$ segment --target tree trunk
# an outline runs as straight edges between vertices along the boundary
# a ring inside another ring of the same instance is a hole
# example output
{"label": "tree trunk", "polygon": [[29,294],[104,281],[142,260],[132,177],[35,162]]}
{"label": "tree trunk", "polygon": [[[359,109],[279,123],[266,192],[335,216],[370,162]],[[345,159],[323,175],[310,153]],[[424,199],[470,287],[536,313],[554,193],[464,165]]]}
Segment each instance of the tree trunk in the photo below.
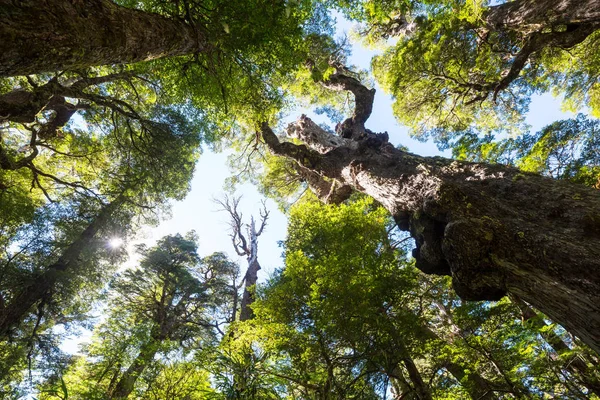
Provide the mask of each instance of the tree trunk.
{"label": "tree trunk", "polygon": [[255,222],[252,217],[249,229],[250,252],[247,257],[248,263],[248,268],[245,277],[244,291],[240,307],[240,321],[245,321],[253,318],[254,314],[250,306],[254,301],[254,290],[257,280],[258,272],[261,268],[257,258],[258,252],[258,235],[255,226]]}
{"label": "tree trunk", "polygon": [[155,14],[118,6],[109,0],[24,0],[20,1],[0,0],[0,72],[0,76],[26,75],[61,70],[76,70],[94,66],[145,61],[170,56],[182,55],[203,50],[203,39],[194,28],[182,21],[171,19]]}
{"label": "tree trunk", "polygon": [[7,338],[13,328],[19,325],[31,311],[35,305],[45,298],[61,279],[68,279],[68,274],[77,274],[80,255],[91,246],[97,232],[104,227],[111,220],[111,214],[123,203],[123,197],[120,196],[101,210],[99,214],[85,229],[64,251],[57,261],[45,268],[43,272],[19,290],[5,307],[0,310],[0,340]]}
{"label": "tree trunk", "polygon": [[[398,149],[387,142],[387,136],[365,130],[361,139],[346,139],[342,146],[327,138],[334,137],[304,116],[287,131],[305,142],[309,147],[279,141],[267,124],[262,125],[263,138],[273,152],[294,159],[303,166],[321,174],[325,178],[334,179],[376,199],[393,215],[399,227],[410,232],[417,244],[413,252],[417,267],[426,273],[452,276],[453,286],[458,295],[465,300],[497,300],[509,293],[516,295],[534,306],[577,336],[600,354],[600,192],[583,186],[522,172],[512,167],[455,161],[438,157],[422,157]],[[361,85],[355,80],[345,86],[356,95],[361,93],[352,85]]]}
{"label": "tree trunk", "polygon": [[124,374],[121,377],[114,390],[110,395],[110,399],[120,400],[122,399],[126,399],[131,393],[137,380],[146,368],[153,360],[159,348],[160,340],[153,339],[141,347],[138,355],[134,361]]}
{"label": "tree trunk", "polygon": [[562,25],[576,25],[600,22],[600,0],[517,0],[507,2],[503,4],[489,7],[484,13],[484,19],[489,26],[494,29],[504,29],[520,31],[526,30],[530,31]]}
{"label": "tree trunk", "polygon": [[[410,398],[416,400],[431,400],[433,399],[431,394],[412,358],[407,356],[403,359],[403,363],[406,369],[410,383],[405,378],[400,366],[396,366],[389,375],[392,385],[395,390],[397,397],[401,399],[406,398]],[[410,397],[409,392],[414,395]]]}

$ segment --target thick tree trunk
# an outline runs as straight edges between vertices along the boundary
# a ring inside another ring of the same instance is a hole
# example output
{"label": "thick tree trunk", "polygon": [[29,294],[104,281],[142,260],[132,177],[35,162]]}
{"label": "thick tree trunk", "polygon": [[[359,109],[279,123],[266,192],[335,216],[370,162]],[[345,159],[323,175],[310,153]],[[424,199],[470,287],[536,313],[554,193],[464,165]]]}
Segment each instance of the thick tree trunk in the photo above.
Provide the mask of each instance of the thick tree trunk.
{"label": "thick tree trunk", "polygon": [[26,75],[61,70],[73,70],[102,65],[145,61],[170,56],[183,55],[203,50],[203,39],[191,26],[181,21],[170,19],[159,15],[121,7],[108,0],[24,0],[20,1],[0,0],[0,76]]}
{"label": "thick tree trunk", "polygon": [[402,364],[405,366],[408,376],[409,381],[406,380],[402,371],[399,365],[397,366],[388,374],[397,397],[401,399],[406,398],[417,400],[431,400],[433,399],[429,388],[424,381],[420,372],[411,357],[406,356],[403,360]]}
{"label": "thick tree trunk", "polygon": [[158,350],[160,341],[154,339],[142,346],[138,355],[134,361],[124,374],[121,377],[112,393],[110,393],[110,399],[120,400],[125,399],[130,395],[138,378],[152,361]]}
{"label": "thick tree trunk", "polygon": [[290,132],[307,143],[309,147],[280,142],[268,126],[263,124],[263,138],[272,151],[292,159],[327,178],[334,179],[376,199],[393,215],[401,229],[410,231],[416,242],[415,256],[417,267],[426,273],[452,275],[454,289],[464,300],[498,300],[508,292],[522,298],[579,337],[596,351],[600,353],[600,192],[586,187],[523,172],[511,167],[454,161],[438,157],[421,157],[395,148],[386,141],[386,137],[366,131],[363,140],[349,140],[344,145],[334,145],[335,141],[320,140],[331,135],[304,116]]}
{"label": "thick tree trunk", "polygon": [[544,27],[550,27],[562,25],[576,25],[600,22],[600,0],[517,0],[507,2],[503,4],[489,7],[484,14],[484,19],[489,26],[494,29],[505,29],[523,31],[539,30]]}
{"label": "thick tree trunk", "polygon": [[44,299],[61,279],[68,279],[69,274],[77,274],[79,259],[82,253],[90,247],[98,231],[105,227],[110,220],[113,212],[123,203],[123,197],[119,197],[101,210],[99,214],[71,244],[64,251],[57,261],[47,267],[29,283],[24,285],[0,311],[0,340],[6,339],[10,335],[10,331],[21,323],[29,314],[35,305]]}

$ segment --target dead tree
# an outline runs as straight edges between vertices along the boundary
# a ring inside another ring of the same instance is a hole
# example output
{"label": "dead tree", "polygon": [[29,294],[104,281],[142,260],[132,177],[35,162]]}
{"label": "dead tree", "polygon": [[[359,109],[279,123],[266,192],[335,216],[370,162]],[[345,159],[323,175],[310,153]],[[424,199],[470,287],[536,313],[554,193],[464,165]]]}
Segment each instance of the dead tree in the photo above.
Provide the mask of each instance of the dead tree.
{"label": "dead tree", "polygon": [[[240,283],[240,288],[243,284],[244,290],[240,306],[240,311],[239,320],[244,321],[252,319],[254,315],[250,306],[254,300],[254,286],[256,285],[258,272],[261,268],[258,259],[258,238],[263,232],[266,225],[269,213],[263,200],[262,207],[259,212],[260,218],[259,229],[256,228],[256,221],[252,215],[249,224],[244,224],[242,213],[237,209],[242,196],[231,198],[226,196],[221,200],[219,199],[215,200],[230,216],[230,235],[234,249],[239,256],[245,256],[248,263],[247,271],[243,279]],[[237,292],[233,307],[233,321],[237,310]]]}

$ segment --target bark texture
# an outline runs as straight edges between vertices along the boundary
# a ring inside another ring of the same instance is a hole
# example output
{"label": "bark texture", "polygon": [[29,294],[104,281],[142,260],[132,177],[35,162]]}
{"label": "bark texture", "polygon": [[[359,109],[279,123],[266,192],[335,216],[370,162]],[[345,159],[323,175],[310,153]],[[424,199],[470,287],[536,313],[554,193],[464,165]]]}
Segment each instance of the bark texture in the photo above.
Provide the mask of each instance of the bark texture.
{"label": "bark texture", "polygon": [[204,40],[196,30],[185,22],[171,19],[155,14],[121,7],[108,0],[26,0],[20,1],[0,0],[0,72],[0,76],[26,75],[61,70],[75,70],[93,66],[144,61],[170,56],[182,55],[202,51]]}
{"label": "bark texture", "polygon": [[[376,134],[365,129],[362,139],[354,140],[353,146],[336,146],[325,140],[329,134],[299,136],[305,141],[306,145],[281,142],[266,123],[262,125],[262,138],[274,153],[290,158],[324,177],[336,180],[376,199],[393,215],[399,227],[410,232],[416,243],[414,254],[417,267],[426,273],[452,276],[454,289],[464,300],[498,300],[509,292],[528,302],[573,333],[596,351],[600,353],[600,192],[583,186],[522,172],[513,167],[456,161],[439,157],[423,157],[397,149],[387,142],[387,135]],[[320,129],[304,115],[293,131],[302,132],[307,129]],[[355,79],[351,85],[362,85]]]}
{"label": "bark texture", "polygon": [[505,29],[518,30],[533,29],[537,30],[541,27],[549,27],[561,25],[584,24],[600,21],[600,0],[517,0],[515,1],[510,1],[500,5],[489,7],[484,14],[484,19],[489,26],[496,29]]}

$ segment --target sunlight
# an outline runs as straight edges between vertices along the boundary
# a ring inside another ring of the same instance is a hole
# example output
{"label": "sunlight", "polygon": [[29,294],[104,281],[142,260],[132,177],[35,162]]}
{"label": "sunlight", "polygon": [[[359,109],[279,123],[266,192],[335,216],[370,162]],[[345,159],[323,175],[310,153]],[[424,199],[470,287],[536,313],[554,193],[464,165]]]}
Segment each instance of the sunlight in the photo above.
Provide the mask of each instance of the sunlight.
{"label": "sunlight", "polygon": [[108,244],[111,248],[115,249],[120,247],[123,243],[123,239],[122,239],[118,237],[114,237],[110,239],[109,238]]}

